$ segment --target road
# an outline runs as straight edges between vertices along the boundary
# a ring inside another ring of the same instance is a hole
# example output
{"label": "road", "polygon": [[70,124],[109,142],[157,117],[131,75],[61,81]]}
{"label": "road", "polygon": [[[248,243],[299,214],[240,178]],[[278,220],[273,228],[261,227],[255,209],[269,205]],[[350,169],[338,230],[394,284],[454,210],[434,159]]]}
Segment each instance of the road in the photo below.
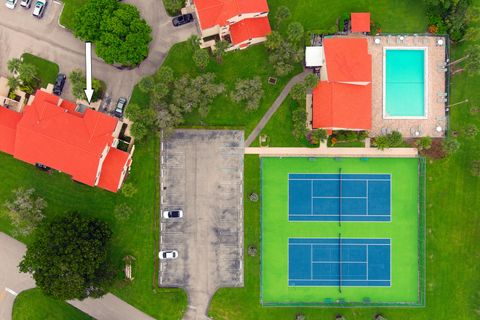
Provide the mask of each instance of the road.
{"label": "road", "polygon": [[[52,0],[48,6],[45,15],[42,19],[36,19],[31,15],[32,9],[26,10],[18,5],[14,10],[7,9],[4,5],[0,5],[0,73],[4,75],[8,74],[6,63],[9,59],[19,57],[26,51],[57,63],[60,67],[61,72],[67,74],[74,69],[79,68],[83,70],[85,65],[85,47],[83,42],[75,38],[70,31],[59,26],[58,19],[63,5]],[[154,73],[162,63],[172,45],[187,39],[198,31],[193,23],[177,28],[173,27],[170,17],[166,14],[162,1],[152,0],[127,0],[126,3],[134,4],[140,11],[142,15],[152,28],[152,35],[153,39],[150,45],[149,57],[133,70],[121,70],[106,64],[94,54],[92,65],[94,77],[104,81],[107,85],[107,92],[115,98],[122,96],[129,96],[134,86],[141,77]],[[65,92],[65,98],[72,99],[67,86]]]}
{"label": "road", "polygon": [[[1,232],[0,233],[0,320],[11,320],[13,305],[16,295],[25,290],[30,289],[35,287],[35,283],[32,277],[28,274],[18,272],[18,266],[22,258],[26,251],[26,246],[22,243]],[[140,320],[152,320],[154,319],[111,294],[107,294],[102,299],[86,299],[82,301],[77,300],[67,302],[93,317],[100,320],[129,320],[133,319]]]}

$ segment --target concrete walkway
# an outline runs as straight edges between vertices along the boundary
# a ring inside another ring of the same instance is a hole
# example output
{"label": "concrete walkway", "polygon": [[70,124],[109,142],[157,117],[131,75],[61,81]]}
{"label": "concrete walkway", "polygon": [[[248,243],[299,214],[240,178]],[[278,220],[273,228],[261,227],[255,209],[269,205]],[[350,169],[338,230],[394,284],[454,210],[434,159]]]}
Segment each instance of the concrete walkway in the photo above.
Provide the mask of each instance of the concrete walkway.
{"label": "concrete walkway", "polygon": [[[18,269],[19,264],[26,251],[26,246],[22,243],[9,236],[4,233],[0,232],[0,320],[11,320],[13,305],[16,296],[22,291],[35,287],[35,282],[29,274],[20,273]],[[153,320],[153,318],[136,309],[122,300],[111,294],[107,294],[102,299],[86,299],[82,301],[67,301],[72,305],[93,317],[100,320]]]}
{"label": "concrete walkway", "polygon": [[304,81],[305,77],[312,71],[310,70],[304,70],[303,72],[297,75],[290,80],[277,98],[248,137],[245,142],[245,146],[248,147],[257,137],[263,129],[275,112],[276,112],[288,95],[292,87],[297,83]]}
{"label": "concrete walkway", "polygon": [[374,148],[329,148],[325,147],[317,148],[285,148],[263,147],[254,148],[250,147],[245,149],[245,154],[257,154],[264,157],[273,156],[296,157],[294,156],[328,157],[408,157],[418,157],[418,150],[415,148],[393,148],[381,150]]}

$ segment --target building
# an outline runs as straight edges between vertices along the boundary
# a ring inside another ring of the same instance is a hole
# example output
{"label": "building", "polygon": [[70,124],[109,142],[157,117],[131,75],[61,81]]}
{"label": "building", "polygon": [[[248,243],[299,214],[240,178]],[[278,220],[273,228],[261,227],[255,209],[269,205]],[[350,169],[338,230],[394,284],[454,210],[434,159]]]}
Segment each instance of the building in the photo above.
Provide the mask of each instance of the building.
{"label": "building", "polygon": [[321,78],[317,86],[312,91],[312,127],[325,129],[330,132],[334,130],[370,130],[372,124],[371,107],[372,103],[371,70],[372,58],[368,51],[368,44],[366,38],[324,38],[323,45],[325,64],[320,73]]}
{"label": "building", "polygon": [[231,46],[226,51],[244,49],[254,44],[266,41],[267,35],[271,33],[271,29],[268,18],[269,8],[266,0],[195,0],[190,10],[194,9],[200,31],[201,43],[201,48],[213,47],[217,41],[222,40],[229,42]]}
{"label": "building", "polygon": [[108,191],[115,192],[119,190],[131,166],[133,149],[130,153],[117,149],[118,137],[121,127],[121,122],[110,116],[75,104],[44,91],[38,90],[32,103],[24,108],[22,114],[0,105],[0,151],[10,154],[15,158],[34,165],[40,164],[71,175],[73,180],[91,186],[97,186]]}

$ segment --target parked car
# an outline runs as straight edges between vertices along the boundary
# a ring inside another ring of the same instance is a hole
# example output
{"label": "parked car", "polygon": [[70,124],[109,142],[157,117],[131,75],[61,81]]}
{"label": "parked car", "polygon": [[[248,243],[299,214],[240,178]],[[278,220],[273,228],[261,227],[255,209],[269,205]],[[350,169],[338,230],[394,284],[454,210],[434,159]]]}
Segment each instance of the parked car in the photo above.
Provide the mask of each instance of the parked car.
{"label": "parked car", "polygon": [[21,0],[20,5],[21,6],[27,9],[30,9],[31,7],[32,1],[34,0]]}
{"label": "parked car", "polygon": [[163,218],[167,219],[171,219],[182,218],[183,216],[183,211],[179,209],[177,210],[164,210],[163,213]]}
{"label": "parked car", "polygon": [[5,4],[7,8],[12,9],[14,9],[16,7],[17,1],[18,0],[6,0]]}
{"label": "parked car", "polygon": [[44,171],[49,171],[50,169],[50,168],[40,163],[36,163],[35,166],[38,169]]}
{"label": "parked car", "polygon": [[37,1],[35,4],[35,6],[32,15],[37,18],[42,18],[44,14],[48,3],[47,0],[37,0]]}
{"label": "parked car", "polygon": [[114,115],[117,117],[121,118],[123,117],[125,108],[127,103],[127,99],[123,97],[119,98],[116,106],[114,111]]}
{"label": "parked car", "polygon": [[58,96],[60,96],[62,93],[65,83],[66,79],[66,75],[61,73],[57,75],[57,76],[53,90],[53,93]]}
{"label": "parked car", "polygon": [[164,250],[159,252],[159,259],[164,260],[169,260],[176,259],[178,256],[178,251],[176,250]]}
{"label": "parked car", "polygon": [[175,27],[180,26],[191,22],[195,19],[194,18],[192,14],[187,14],[183,15],[177,16],[172,19],[172,22]]}

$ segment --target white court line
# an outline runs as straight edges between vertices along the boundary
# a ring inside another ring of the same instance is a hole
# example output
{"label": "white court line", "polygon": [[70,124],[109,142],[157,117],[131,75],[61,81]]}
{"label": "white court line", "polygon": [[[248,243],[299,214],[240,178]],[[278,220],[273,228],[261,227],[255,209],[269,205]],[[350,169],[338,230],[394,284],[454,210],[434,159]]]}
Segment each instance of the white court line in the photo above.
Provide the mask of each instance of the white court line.
{"label": "white court line", "polygon": [[17,296],[17,293],[11,289],[6,287],[5,286],[5,291],[6,291],[15,296]]}

